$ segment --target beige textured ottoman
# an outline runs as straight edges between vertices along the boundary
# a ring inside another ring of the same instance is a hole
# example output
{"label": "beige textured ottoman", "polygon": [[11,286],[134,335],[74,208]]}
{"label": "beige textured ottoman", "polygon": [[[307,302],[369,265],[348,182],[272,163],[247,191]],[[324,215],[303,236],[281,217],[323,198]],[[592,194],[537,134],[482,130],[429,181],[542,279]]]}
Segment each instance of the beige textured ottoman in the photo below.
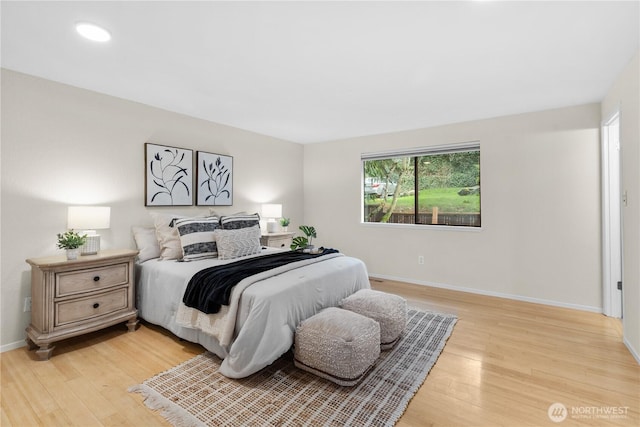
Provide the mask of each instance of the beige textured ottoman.
{"label": "beige textured ottoman", "polygon": [[296,330],[294,348],[294,363],[296,367],[308,371],[342,386],[351,386],[357,384],[373,365],[380,355],[380,328],[378,323],[372,319],[353,312],[330,306],[300,324]]}
{"label": "beige textured ottoman", "polygon": [[386,350],[392,348],[396,343],[406,328],[407,316],[407,304],[405,299],[399,296],[369,289],[362,289],[341,301],[341,308],[363,315],[377,321],[380,325],[380,334],[381,338],[380,345],[382,350]]}

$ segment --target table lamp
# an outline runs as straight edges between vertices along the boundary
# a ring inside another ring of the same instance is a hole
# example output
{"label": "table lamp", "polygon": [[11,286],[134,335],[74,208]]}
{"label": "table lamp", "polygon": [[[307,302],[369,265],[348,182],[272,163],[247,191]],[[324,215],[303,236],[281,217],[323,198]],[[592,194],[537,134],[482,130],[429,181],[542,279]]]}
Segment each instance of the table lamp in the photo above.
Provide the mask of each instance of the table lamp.
{"label": "table lamp", "polygon": [[96,229],[108,229],[110,226],[110,207],[90,206],[70,206],[68,209],[68,228],[73,229],[87,235],[87,239],[85,243],[81,248],[81,255],[88,255],[97,254],[100,249],[100,235],[96,233]]}
{"label": "table lamp", "polygon": [[282,216],[282,204],[262,204],[262,217],[268,220],[266,224],[268,233],[273,233],[278,231],[278,223],[274,220]]}

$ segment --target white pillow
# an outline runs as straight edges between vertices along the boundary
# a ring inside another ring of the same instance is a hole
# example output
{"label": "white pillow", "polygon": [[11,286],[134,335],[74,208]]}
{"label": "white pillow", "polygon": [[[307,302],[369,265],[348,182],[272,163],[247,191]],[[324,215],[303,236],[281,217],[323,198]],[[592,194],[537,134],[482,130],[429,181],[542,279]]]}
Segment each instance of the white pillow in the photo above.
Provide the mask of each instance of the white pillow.
{"label": "white pillow", "polygon": [[261,251],[261,246],[260,242],[261,232],[259,225],[257,226],[227,230],[217,228],[214,232],[215,239],[217,244],[218,258],[224,260],[260,253]]}
{"label": "white pillow", "polygon": [[160,259],[166,260],[183,258],[183,252],[177,228],[172,226],[175,219],[185,218],[185,216],[166,213],[151,212],[150,214],[154,222],[156,234],[160,249]]}
{"label": "white pillow", "polygon": [[187,261],[208,258],[213,258],[217,256],[217,246],[214,237],[214,232],[219,226],[219,218],[215,217],[209,217],[201,218],[188,218],[178,219],[174,221],[174,226],[178,231],[184,255],[183,259]]}
{"label": "white pillow", "polygon": [[157,240],[155,228],[147,227],[132,227],[132,230],[137,247],[139,251],[138,256],[138,262],[141,263],[150,259],[159,258],[160,256],[160,247]]}

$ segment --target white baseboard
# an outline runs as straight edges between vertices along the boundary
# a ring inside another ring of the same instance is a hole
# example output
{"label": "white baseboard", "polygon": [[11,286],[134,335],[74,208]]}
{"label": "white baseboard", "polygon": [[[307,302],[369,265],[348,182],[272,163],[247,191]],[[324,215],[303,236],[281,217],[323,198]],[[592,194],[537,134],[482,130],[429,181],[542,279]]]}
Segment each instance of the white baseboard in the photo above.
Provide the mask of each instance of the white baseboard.
{"label": "white baseboard", "polygon": [[635,359],[638,364],[640,364],[640,356],[638,352],[626,338],[626,336],[623,340],[623,341],[625,345],[628,349],[632,355]]}
{"label": "white baseboard", "polygon": [[26,342],[23,340],[7,344],[0,346],[0,353],[1,353],[12,350],[22,347],[26,346]]}
{"label": "white baseboard", "polygon": [[451,290],[501,298],[533,303],[585,311],[597,313],[602,313],[602,308],[568,303],[536,298],[520,296],[521,295],[508,294],[490,291],[438,283],[403,278],[391,276],[374,274],[370,273],[370,277],[374,278],[404,282],[414,284]]}

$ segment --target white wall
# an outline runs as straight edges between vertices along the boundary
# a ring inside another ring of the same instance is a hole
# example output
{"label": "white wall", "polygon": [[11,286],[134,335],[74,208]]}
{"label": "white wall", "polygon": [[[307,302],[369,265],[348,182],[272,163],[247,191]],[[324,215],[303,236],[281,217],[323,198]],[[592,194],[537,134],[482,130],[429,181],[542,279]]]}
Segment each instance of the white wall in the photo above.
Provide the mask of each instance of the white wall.
{"label": "white wall", "polygon": [[257,211],[262,202],[283,203],[283,214],[292,218],[292,227],[296,228],[302,221],[303,207],[302,168],[303,146],[80,89],[2,69],[2,82],[1,237],[1,313],[0,348],[4,350],[22,344],[30,315],[22,311],[24,297],[30,295],[30,271],[24,259],[62,252],[55,248],[56,234],[66,229],[66,207],[75,204],[111,205],[111,229],[102,231],[102,247],[134,247],[130,226],[151,224],[148,212],[154,210],[200,214],[208,212],[208,208],[196,207],[168,208],[144,208],[144,143],[149,142],[230,155],[234,157],[234,207],[215,207],[220,213],[231,213],[242,210]]}
{"label": "white wall", "polygon": [[626,191],[628,196],[628,205],[622,208],[623,226],[623,321],[625,342],[640,364],[640,207],[640,59],[640,51],[621,73],[602,102],[602,118],[610,117],[618,108],[620,112],[621,164],[621,185],[622,191]]}
{"label": "white wall", "polygon": [[[308,145],[304,150],[305,202],[304,220],[318,229],[318,244],[335,247],[366,262],[371,275],[424,284],[436,284],[491,294],[503,295],[597,311],[601,311],[600,186],[599,140],[600,104],[590,104],[581,106],[417,130]],[[481,142],[482,230],[469,230],[419,226],[361,225],[361,153],[471,141]],[[425,265],[418,265],[418,255],[425,256]]]}

